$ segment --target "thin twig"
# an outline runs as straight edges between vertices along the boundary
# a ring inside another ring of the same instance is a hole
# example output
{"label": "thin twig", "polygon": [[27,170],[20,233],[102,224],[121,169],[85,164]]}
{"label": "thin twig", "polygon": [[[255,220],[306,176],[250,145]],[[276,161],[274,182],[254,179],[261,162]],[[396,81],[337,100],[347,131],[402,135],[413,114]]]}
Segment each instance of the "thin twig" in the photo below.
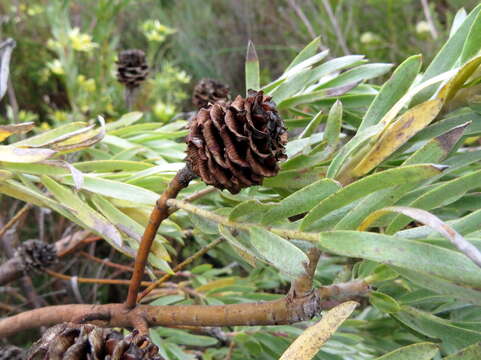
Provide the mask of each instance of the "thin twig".
{"label": "thin twig", "polygon": [[[113,279],[92,278],[74,277],[63,274],[47,269],[43,270],[51,276],[63,280],[72,281],[73,278],[80,283],[105,284],[112,285],[130,285],[131,280]],[[149,286],[153,284],[152,282],[142,281],[140,285],[143,286]]]}
{"label": "thin twig", "polygon": [[127,309],[135,308],[140,283],[144,273],[149,253],[156,234],[161,222],[169,216],[169,209],[167,203],[168,200],[176,197],[181,190],[187,187],[190,181],[196,177],[188,165],[178,172],[159,199],[151,213],[149,221],[141,240],[136,256],[134,270],[131,280],[125,305]]}
{"label": "thin twig", "polygon": [[339,43],[345,55],[349,55],[351,53],[350,52],[347,46],[346,41],[343,35],[338,22],[335,16],[331,6],[329,0],[322,0],[322,3],[326,11],[334,30]]}
{"label": "thin twig", "polygon": [[290,5],[304,24],[306,27],[309,33],[313,39],[317,37],[317,35],[314,30],[309,20],[302,10],[298,5],[295,0],[288,0],[289,5]]}
{"label": "thin twig", "polygon": [[427,0],[421,0],[421,2],[426,20],[429,26],[429,29],[433,38],[436,39],[438,38],[438,33],[435,26],[429,7],[429,4]]}
{"label": "thin twig", "polygon": [[31,206],[30,204],[25,204],[17,213],[17,214],[10,219],[0,230],[0,238],[13,226],[27,213]]}
{"label": "thin twig", "polygon": [[202,256],[206,253],[211,249],[221,243],[225,239],[221,237],[201,249],[174,267],[173,272],[174,274],[170,273],[166,274],[162,277],[156,281],[142,292],[137,298],[137,302],[139,302],[153,290],[169,279],[173,276],[179,271],[183,269],[190,264],[196,259]]}

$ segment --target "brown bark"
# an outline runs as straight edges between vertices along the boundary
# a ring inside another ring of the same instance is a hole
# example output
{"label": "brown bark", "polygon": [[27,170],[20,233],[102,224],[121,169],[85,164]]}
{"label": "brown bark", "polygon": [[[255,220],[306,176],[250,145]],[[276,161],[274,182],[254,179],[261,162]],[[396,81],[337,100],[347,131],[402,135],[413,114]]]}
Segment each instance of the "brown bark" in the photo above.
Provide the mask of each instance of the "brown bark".
{"label": "brown bark", "polygon": [[0,266],[0,287],[23,276],[23,264],[21,260],[17,257],[13,257]]}
{"label": "brown bark", "polygon": [[142,278],[143,278],[148,256],[157,231],[162,221],[169,216],[169,208],[167,204],[167,200],[177,197],[178,193],[183,189],[188,186],[189,182],[197,176],[191,171],[190,167],[186,166],[178,172],[167,188],[163,193],[157,202],[155,207],[152,212],[149,221],[142,237],[136,257],[134,270],[125,303],[126,308],[131,309],[136,305],[137,296]]}
{"label": "brown bark", "polygon": [[365,295],[369,289],[368,284],[363,281],[353,281],[353,282],[328,286],[312,291],[308,295],[296,298],[289,295],[279,300],[257,303],[247,303],[217,306],[197,305],[184,305],[162,306],[140,305],[130,310],[125,308],[125,304],[87,305],[64,305],[47,307],[21,313],[11,317],[0,320],[0,337],[10,336],[21,331],[42,326],[50,326],[58,323],[75,321],[86,322],[96,322],[100,325],[107,327],[131,327],[136,325],[132,319],[145,319],[148,326],[244,326],[289,324],[310,319],[324,309],[330,308],[333,302],[340,301],[356,296]]}

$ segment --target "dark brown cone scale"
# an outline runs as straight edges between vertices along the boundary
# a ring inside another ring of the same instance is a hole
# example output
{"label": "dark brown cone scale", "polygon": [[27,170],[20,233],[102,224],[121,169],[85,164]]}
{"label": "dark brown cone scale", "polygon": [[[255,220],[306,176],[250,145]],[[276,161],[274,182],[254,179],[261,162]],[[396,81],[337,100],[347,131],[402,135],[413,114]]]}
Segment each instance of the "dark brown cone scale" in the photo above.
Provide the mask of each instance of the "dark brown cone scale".
{"label": "dark brown cone scale", "polygon": [[261,184],[264,177],[271,177],[277,175],[279,168],[278,162],[287,158],[284,152],[287,141],[287,132],[274,104],[269,96],[264,96],[262,91],[257,92],[250,90],[247,99],[238,96],[231,104],[213,104],[205,108],[200,109],[191,122],[187,139],[187,161],[195,173],[206,183],[221,189],[226,189],[236,195],[242,188]]}
{"label": "dark brown cone scale", "polygon": [[117,77],[118,81],[124,85],[129,88],[135,88],[139,86],[147,77],[149,71],[145,53],[141,50],[137,49],[131,49],[119,52],[117,63]]}
{"label": "dark brown cone scale", "polygon": [[94,360],[98,359],[113,360],[160,360],[164,359],[158,353],[158,347],[151,343],[148,337],[138,335],[135,331],[124,337],[121,333],[108,328],[102,328],[88,324],[63,323],[55,326],[49,329],[45,332],[40,340],[35,343],[29,351],[26,358],[28,360],[48,360],[52,359],[73,360]]}
{"label": "dark brown cone scale", "polygon": [[199,109],[218,102],[222,102],[226,103],[229,99],[229,87],[222,83],[212,79],[202,79],[195,87],[193,93],[192,101],[194,106]]}

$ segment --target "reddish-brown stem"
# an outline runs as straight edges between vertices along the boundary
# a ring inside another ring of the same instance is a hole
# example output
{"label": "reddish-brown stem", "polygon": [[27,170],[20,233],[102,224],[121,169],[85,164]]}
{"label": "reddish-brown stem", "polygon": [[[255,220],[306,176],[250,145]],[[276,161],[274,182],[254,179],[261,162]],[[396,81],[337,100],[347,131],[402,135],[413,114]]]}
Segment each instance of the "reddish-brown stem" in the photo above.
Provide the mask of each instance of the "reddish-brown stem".
{"label": "reddish-brown stem", "polygon": [[329,308],[332,301],[341,301],[357,296],[365,295],[369,289],[368,284],[361,280],[333,285],[314,290],[304,297],[293,297],[289,295],[278,300],[259,303],[247,303],[215,306],[203,305],[175,305],[161,306],[139,305],[132,309],[126,309],[124,304],[87,305],[83,304],[62,305],[42,308],[21,313],[11,317],[0,320],[0,338],[16,334],[21,331],[42,326],[48,326],[77,319],[92,319],[91,314],[97,314],[96,319],[101,319],[99,325],[107,327],[122,327],[126,328],[134,326],[131,320],[135,317],[145,319],[147,326],[244,326],[289,324],[310,319],[324,309]]}
{"label": "reddish-brown stem", "polygon": [[[107,284],[114,285],[130,285],[130,280],[114,279],[91,278],[76,277],[75,280],[81,283]],[[67,275],[55,272],[51,270],[45,269],[44,271],[51,276],[59,279],[71,281],[74,277]],[[153,284],[151,282],[142,281],[140,285],[143,286],[149,286]]]}
{"label": "reddish-brown stem", "polygon": [[[191,263],[196,259],[202,256],[206,253],[211,249],[216,246],[224,240],[224,238],[219,238],[201,249],[174,267],[173,272],[175,273],[181,270]],[[148,287],[137,297],[137,302],[139,302],[154,289],[176,274],[166,274],[163,276]]]}
{"label": "reddish-brown stem", "polygon": [[145,268],[150,250],[156,234],[161,222],[169,216],[169,209],[167,205],[167,200],[177,197],[178,193],[183,189],[188,186],[189,182],[196,177],[188,165],[178,172],[174,178],[160,197],[151,213],[150,218],[141,240],[135,261],[134,271],[131,280],[125,305],[126,309],[131,309],[135,307],[140,284],[143,277]]}

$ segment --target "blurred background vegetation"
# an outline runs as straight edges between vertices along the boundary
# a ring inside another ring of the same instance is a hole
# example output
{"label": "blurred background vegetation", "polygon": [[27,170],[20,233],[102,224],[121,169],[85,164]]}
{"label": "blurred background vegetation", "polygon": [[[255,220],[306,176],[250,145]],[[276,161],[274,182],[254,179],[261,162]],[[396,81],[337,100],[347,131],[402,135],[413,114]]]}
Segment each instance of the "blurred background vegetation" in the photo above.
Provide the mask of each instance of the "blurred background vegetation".
{"label": "blurred background vegetation", "polygon": [[25,1],[5,0],[0,3],[0,38],[13,37],[18,43],[12,59],[12,79],[17,100],[0,104],[1,123],[12,123],[16,117],[21,121],[34,121],[47,127],[68,121],[90,118],[102,113],[109,120],[125,111],[121,86],[115,80],[115,58],[119,49],[136,48],[145,50],[152,69],[149,81],[138,100],[136,108],[148,113],[144,121],[168,121],[178,112],[191,110],[190,93],[196,82],[204,77],[219,78],[231,87],[233,94],[243,93],[245,47],[249,39],[253,40],[260,57],[264,79],[270,79],[279,75],[293,57],[314,37],[321,36],[322,46],[329,49],[331,58],[347,54],[364,54],[372,61],[399,63],[409,54],[423,53],[427,65],[435,51],[446,39],[456,11],[462,6],[471,11],[477,0],[447,0],[431,1],[428,5],[428,15],[419,0],[343,0],[337,1],[316,0],[236,1],[214,0],[107,0],[61,1],[33,0]]}

